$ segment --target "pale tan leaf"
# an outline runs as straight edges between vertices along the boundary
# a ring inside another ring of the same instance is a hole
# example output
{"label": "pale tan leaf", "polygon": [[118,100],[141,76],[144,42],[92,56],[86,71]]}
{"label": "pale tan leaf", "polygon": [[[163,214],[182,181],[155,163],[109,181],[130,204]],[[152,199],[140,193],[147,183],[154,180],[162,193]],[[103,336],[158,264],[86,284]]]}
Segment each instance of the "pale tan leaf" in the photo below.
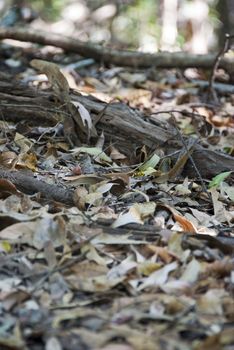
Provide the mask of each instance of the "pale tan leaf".
{"label": "pale tan leaf", "polygon": [[144,289],[148,287],[154,287],[163,285],[168,279],[170,271],[171,272],[175,270],[178,266],[177,262],[173,262],[171,263],[166,265],[160,269],[152,273],[149,277],[145,278],[142,279],[142,284],[137,288],[139,291]]}
{"label": "pale tan leaf", "polygon": [[47,241],[51,241],[52,242],[54,247],[64,246],[65,242],[65,228],[62,222],[49,217],[45,218],[44,218],[37,222],[37,226],[34,233],[32,242],[35,248],[39,249],[39,250],[43,248]]}
{"label": "pale tan leaf", "polygon": [[[100,256],[94,246],[89,243],[87,243],[81,248],[81,252],[85,254],[88,260],[93,261],[100,265],[106,266],[107,265],[107,261],[102,257]],[[109,258],[108,260],[110,260]]]}
{"label": "pale tan leaf", "polygon": [[189,283],[193,283],[197,281],[199,274],[201,271],[201,265],[194,257],[187,266],[180,279],[185,282]]}
{"label": "pale tan leaf", "polygon": [[203,314],[216,315],[223,315],[222,298],[226,296],[227,294],[225,290],[221,289],[209,289],[205,294],[200,296],[197,302],[198,313],[199,312]]}
{"label": "pale tan leaf", "polygon": [[46,61],[37,59],[33,59],[30,63],[31,66],[47,76],[48,80],[52,86],[56,94],[60,98],[64,99],[64,102],[68,102],[69,90],[69,86],[67,81],[57,65],[51,62]]}
{"label": "pale tan leaf", "polygon": [[45,347],[45,350],[61,350],[63,349],[62,346],[59,341],[58,338],[54,337],[49,337],[51,338],[47,339]]}
{"label": "pale tan leaf", "polygon": [[79,102],[75,101],[72,101],[72,104],[75,106],[79,113],[82,120],[83,124],[86,128],[86,125],[90,131],[91,130],[93,123],[92,125],[92,120],[90,114],[86,108]]}
{"label": "pale tan leaf", "polygon": [[153,217],[156,207],[156,203],[154,202],[146,202],[144,203],[137,203],[132,206],[132,208],[136,209],[139,214],[140,214],[140,218],[143,220],[147,218],[148,217]]}
{"label": "pale tan leaf", "polygon": [[209,191],[211,194],[214,210],[214,216],[216,220],[221,223],[224,222],[228,221],[227,213],[225,209],[224,205],[219,199],[219,194],[215,187],[214,187],[209,190]]}
{"label": "pale tan leaf", "polygon": [[27,242],[27,240],[30,245],[32,241],[32,237],[35,231],[38,226],[38,222],[36,221],[34,222],[22,222],[11,225],[0,231],[0,239],[5,239],[9,241],[14,240],[21,238],[26,242]]}
{"label": "pale tan leaf", "polygon": [[124,214],[120,214],[118,218],[116,219],[112,225],[113,228],[115,228],[126,225],[126,224],[133,223],[143,224],[143,221],[141,220],[141,216],[139,211],[136,208],[132,207],[131,207],[128,212]]}
{"label": "pale tan leaf", "polygon": [[133,262],[132,256],[129,256],[118,265],[114,266],[113,268],[108,271],[107,278],[110,279],[115,279],[124,276],[130,271],[137,267],[137,264],[134,260]]}
{"label": "pale tan leaf", "polygon": [[16,144],[16,145],[20,147],[20,151],[23,153],[27,153],[32,147],[33,146],[33,142],[29,140],[29,139],[17,132],[15,135],[14,141]]}

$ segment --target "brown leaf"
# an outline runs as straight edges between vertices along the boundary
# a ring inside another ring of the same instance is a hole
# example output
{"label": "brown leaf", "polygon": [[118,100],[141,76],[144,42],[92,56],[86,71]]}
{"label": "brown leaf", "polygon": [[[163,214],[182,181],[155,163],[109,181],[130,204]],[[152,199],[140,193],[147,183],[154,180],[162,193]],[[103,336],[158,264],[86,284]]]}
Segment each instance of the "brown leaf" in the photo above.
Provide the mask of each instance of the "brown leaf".
{"label": "brown leaf", "polygon": [[34,68],[38,70],[46,75],[55,93],[59,98],[65,102],[67,102],[67,101],[69,94],[69,86],[67,81],[57,65],[51,62],[46,61],[37,59],[33,59],[30,63],[30,65]]}
{"label": "brown leaf", "polygon": [[3,192],[8,193],[14,194],[20,196],[21,196],[21,192],[17,190],[14,184],[8,180],[4,179],[0,179],[0,193],[5,193]]}
{"label": "brown leaf", "polygon": [[191,221],[190,221],[184,217],[174,212],[173,215],[175,219],[180,225],[182,227],[183,231],[193,233],[197,233],[197,229],[196,228]]}

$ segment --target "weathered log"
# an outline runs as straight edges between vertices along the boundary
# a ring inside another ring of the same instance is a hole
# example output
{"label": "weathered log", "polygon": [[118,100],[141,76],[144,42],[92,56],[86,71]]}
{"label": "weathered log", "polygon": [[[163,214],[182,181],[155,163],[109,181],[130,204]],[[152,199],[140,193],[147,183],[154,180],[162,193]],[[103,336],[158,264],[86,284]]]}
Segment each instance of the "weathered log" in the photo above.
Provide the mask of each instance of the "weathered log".
{"label": "weathered log", "polygon": [[[183,146],[177,136],[176,130],[163,128],[158,122],[158,125],[152,124],[148,118],[138,111],[132,109],[122,103],[114,103],[106,106],[106,103],[90,96],[86,96],[73,92],[71,95],[72,99],[81,103],[89,110],[94,121],[98,116],[104,110],[103,116],[97,124],[97,128],[104,131],[107,141],[111,141],[115,143],[117,147],[121,147],[128,154],[134,153],[135,147],[145,145],[152,149],[156,149],[159,145],[167,150],[173,151],[180,150]],[[0,118],[6,121],[16,121],[28,119],[31,123],[39,125],[43,120],[43,124],[52,125],[57,123],[61,117],[63,111],[55,107],[54,102],[50,99],[51,95],[47,92],[34,89],[22,84],[17,84],[15,80],[9,78],[7,82],[1,78],[0,85]],[[198,144],[196,144],[192,156],[197,167],[201,175],[205,178],[209,178],[224,171],[234,171],[234,158],[223,153],[207,149]],[[186,169],[186,173],[191,177],[198,177],[192,165],[188,162]]]}
{"label": "weathered log", "polygon": [[21,171],[12,171],[5,169],[0,169],[0,179],[6,179],[13,183],[16,187],[16,188],[24,193],[31,195],[40,192],[41,196],[46,199],[55,201],[63,203],[69,205],[74,205],[73,196],[73,191],[69,189],[58,186],[54,184],[50,184],[40,180],[34,178],[32,174],[28,174]]}

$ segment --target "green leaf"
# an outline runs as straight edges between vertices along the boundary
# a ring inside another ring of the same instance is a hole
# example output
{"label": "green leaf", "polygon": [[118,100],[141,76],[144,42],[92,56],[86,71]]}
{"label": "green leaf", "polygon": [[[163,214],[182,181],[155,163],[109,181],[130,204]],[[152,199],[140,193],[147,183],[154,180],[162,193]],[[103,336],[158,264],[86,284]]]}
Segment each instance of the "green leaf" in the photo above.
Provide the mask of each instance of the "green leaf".
{"label": "green leaf", "polygon": [[213,178],[210,182],[208,187],[211,188],[215,187],[219,187],[221,183],[222,182],[233,172],[231,171],[227,171],[229,172],[224,172],[219,174]]}
{"label": "green leaf", "polygon": [[0,251],[4,251],[6,253],[10,253],[12,249],[12,248],[9,242],[7,241],[4,241],[0,242]]}
{"label": "green leaf", "polygon": [[155,168],[155,167],[158,163],[160,161],[160,157],[156,154],[152,154],[154,155],[147,161],[139,167],[139,171],[145,172],[147,169],[151,168]]}

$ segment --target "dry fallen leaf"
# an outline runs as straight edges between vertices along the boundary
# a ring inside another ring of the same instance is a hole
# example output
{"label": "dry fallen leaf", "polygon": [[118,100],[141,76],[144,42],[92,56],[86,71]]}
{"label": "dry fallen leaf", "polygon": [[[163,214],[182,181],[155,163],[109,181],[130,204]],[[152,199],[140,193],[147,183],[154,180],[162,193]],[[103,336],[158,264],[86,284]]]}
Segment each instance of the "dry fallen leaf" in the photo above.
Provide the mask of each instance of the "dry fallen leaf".
{"label": "dry fallen leaf", "polygon": [[138,209],[134,207],[131,207],[127,213],[121,214],[119,216],[114,222],[112,225],[113,228],[116,228],[130,223],[134,223],[143,224],[143,222],[141,218],[141,215]]}
{"label": "dry fallen leaf", "polygon": [[66,79],[59,69],[58,65],[51,62],[46,61],[37,59],[33,59],[30,63],[30,65],[34,68],[38,70],[46,75],[55,93],[60,99],[66,103],[70,100],[69,97],[69,87],[68,83]]}
{"label": "dry fallen leaf", "polygon": [[[33,60],[32,66],[48,77],[48,84],[39,76],[30,76],[32,70],[27,70],[16,77],[29,86],[5,78],[6,72],[0,72],[2,85],[0,138],[0,349],[61,350],[93,349],[98,350],[159,350],[163,349],[228,350],[233,344],[233,288],[234,278],[232,257],[234,248],[233,225],[234,220],[233,193],[233,172],[228,166],[213,178],[213,173],[225,164],[231,164],[233,155],[232,104],[230,77],[220,69],[213,73],[223,82],[214,81],[219,104],[205,105],[199,79],[203,71],[185,70],[185,77],[175,70],[146,70],[101,66],[93,60],[80,59],[52,50],[37,48],[37,57],[48,57],[64,66],[73,59],[78,60],[66,66],[72,73],[74,86],[79,92],[69,89],[69,81],[57,65],[47,61]],[[85,24],[95,21],[103,24],[107,13],[119,22],[114,4],[107,4],[90,13]],[[9,34],[27,39],[28,35],[36,40],[41,34],[15,28],[0,29],[0,35]],[[68,13],[81,14],[86,7],[74,1],[64,8],[64,20]],[[13,46],[7,48],[8,54],[15,58],[10,63],[5,59],[7,67],[27,61],[27,55],[21,60],[21,50],[15,55]],[[57,35],[48,32],[44,38],[54,44]],[[194,172],[191,159],[195,161],[198,171]],[[211,200],[204,188],[209,184]],[[91,96],[83,93],[100,89]],[[192,140],[201,140],[194,148]],[[33,125],[42,121],[45,125]],[[227,60],[220,57],[223,65]],[[43,89],[50,84],[51,90]],[[43,191],[44,182],[48,191]],[[60,36],[57,42],[65,40]],[[97,49],[91,45],[88,50]],[[190,77],[196,75],[196,82]],[[203,156],[207,161],[205,168]]]}

